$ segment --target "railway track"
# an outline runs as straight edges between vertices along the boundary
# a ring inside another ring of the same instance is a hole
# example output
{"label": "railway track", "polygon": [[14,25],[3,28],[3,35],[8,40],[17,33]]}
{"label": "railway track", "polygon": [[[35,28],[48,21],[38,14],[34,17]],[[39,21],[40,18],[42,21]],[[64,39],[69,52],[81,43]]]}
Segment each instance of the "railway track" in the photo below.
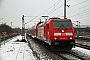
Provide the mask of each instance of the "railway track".
{"label": "railway track", "polygon": [[[80,55],[72,50],[73,51],[65,52],[57,52],[53,51],[50,49],[46,47],[49,51],[55,54],[60,57],[64,60],[86,60],[87,58],[86,57],[82,57],[82,55]],[[40,42],[39,41],[39,43],[40,43]],[[42,43],[42,45],[43,45],[43,44]],[[45,46],[44,45],[44,47],[45,47]]]}
{"label": "railway track", "polygon": [[67,60],[87,60],[83,58],[78,55],[74,54],[76,53],[70,52],[54,52],[54,53],[62,58],[62,59]]}
{"label": "railway track", "polygon": [[20,46],[17,53],[15,60],[17,60],[19,52],[20,52],[21,44]]}
{"label": "railway track", "polygon": [[75,43],[75,46],[79,47],[90,50],[90,46],[84,45],[77,43]]}

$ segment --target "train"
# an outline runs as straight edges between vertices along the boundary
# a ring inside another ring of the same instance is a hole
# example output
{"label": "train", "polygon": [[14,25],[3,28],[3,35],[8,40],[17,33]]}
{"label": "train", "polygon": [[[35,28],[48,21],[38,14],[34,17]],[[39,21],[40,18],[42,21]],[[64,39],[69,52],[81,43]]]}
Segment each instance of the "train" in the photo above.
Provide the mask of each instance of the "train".
{"label": "train", "polygon": [[71,19],[67,19],[67,18],[64,19],[53,17],[51,18],[50,18],[45,22],[41,22],[41,21],[34,26],[28,30],[29,35],[33,37],[34,39],[35,37],[37,41],[38,40],[42,41],[43,44],[47,46],[49,47],[47,48],[51,48],[56,51],[70,51],[74,46],[75,48],[75,38],[74,29]]}

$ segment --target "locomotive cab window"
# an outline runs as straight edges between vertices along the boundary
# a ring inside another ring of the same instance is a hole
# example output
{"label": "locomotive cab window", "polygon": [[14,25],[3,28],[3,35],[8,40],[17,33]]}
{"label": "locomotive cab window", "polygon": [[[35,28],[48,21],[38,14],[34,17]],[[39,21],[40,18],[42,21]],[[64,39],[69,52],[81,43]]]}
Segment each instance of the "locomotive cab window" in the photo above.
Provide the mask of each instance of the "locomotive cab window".
{"label": "locomotive cab window", "polygon": [[71,23],[71,21],[69,20],[53,20],[53,24],[54,28],[72,28]]}

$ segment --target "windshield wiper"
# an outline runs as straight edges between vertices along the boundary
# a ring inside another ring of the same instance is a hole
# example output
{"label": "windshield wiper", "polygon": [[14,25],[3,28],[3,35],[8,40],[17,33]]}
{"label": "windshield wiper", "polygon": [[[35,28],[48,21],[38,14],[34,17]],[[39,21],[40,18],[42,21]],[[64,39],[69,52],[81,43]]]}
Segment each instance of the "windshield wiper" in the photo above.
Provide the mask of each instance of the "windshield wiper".
{"label": "windshield wiper", "polygon": [[62,22],[60,23],[62,23],[59,27],[60,30],[60,27],[64,27],[65,29],[69,29],[65,27]]}

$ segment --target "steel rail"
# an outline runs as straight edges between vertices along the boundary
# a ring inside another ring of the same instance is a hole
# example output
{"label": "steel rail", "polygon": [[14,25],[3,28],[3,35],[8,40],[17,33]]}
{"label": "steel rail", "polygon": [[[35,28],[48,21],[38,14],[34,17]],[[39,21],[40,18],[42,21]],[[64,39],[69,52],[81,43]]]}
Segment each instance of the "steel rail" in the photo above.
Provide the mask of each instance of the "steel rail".
{"label": "steel rail", "polygon": [[77,43],[75,43],[75,46],[79,47],[90,50],[90,46],[84,45]]}

